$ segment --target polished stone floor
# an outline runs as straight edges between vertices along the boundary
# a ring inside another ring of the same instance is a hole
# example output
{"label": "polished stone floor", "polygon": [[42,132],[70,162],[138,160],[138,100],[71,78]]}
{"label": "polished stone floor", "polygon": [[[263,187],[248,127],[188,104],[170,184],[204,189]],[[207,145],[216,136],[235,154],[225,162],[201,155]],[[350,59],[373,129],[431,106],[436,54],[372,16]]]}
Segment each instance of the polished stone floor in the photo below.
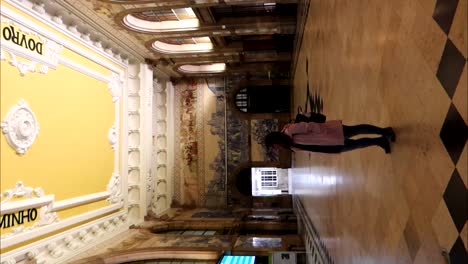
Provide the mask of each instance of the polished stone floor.
{"label": "polished stone floor", "polygon": [[[381,126],[393,126],[397,134],[397,142],[392,145],[392,154],[386,154],[378,146],[340,154],[295,153],[293,157],[293,191],[303,206],[305,214],[314,226],[333,263],[446,263],[442,251],[446,251],[452,263],[467,263],[468,230],[467,223],[467,139],[468,135],[467,90],[467,59],[468,53],[467,30],[467,0],[393,0],[389,1],[353,0],[311,0],[306,27],[294,80],[294,106],[305,104],[306,82],[310,83],[311,91],[319,93],[324,102],[323,110],[329,120],[342,119],[345,124],[369,123]],[[306,72],[306,59],[309,65],[308,78]]]}

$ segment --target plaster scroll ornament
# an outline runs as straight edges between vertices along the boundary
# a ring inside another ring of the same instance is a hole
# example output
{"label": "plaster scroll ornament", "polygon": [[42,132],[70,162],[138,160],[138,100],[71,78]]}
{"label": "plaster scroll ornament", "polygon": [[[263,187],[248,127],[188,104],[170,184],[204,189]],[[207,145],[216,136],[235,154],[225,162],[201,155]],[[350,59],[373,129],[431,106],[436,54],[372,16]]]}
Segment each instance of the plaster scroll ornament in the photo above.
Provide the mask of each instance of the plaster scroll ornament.
{"label": "plaster scroll ornament", "polygon": [[18,155],[23,155],[32,145],[34,143],[39,132],[39,125],[36,117],[34,113],[29,106],[25,101],[21,99],[21,100],[8,111],[6,116],[4,120],[0,125],[8,143],[13,149],[15,149]]}
{"label": "plaster scroll ornament", "polygon": [[115,124],[109,129],[108,136],[108,141],[111,146],[114,151],[116,149],[116,145],[118,141],[118,132],[116,127]]}
{"label": "plaster scroll ornament", "polygon": [[59,221],[59,218],[57,214],[58,213],[52,212],[52,204],[49,204],[49,205],[41,207],[40,209],[39,216],[40,218],[36,225],[37,226],[42,226],[51,224]]}
{"label": "plaster scroll ornament", "polygon": [[121,183],[120,176],[118,173],[113,173],[111,178],[107,186],[107,191],[110,195],[110,196],[107,200],[111,203],[117,203],[121,201],[122,201],[121,187]]}
{"label": "plaster scroll ornament", "polygon": [[108,83],[108,87],[109,91],[111,94],[113,103],[117,102],[120,98],[121,94],[120,78],[119,74],[113,73],[112,74],[110,78],[110,82]]}
{"label": "plaster scroll ornament", "polygon": [[9,60],[10,65],[14,66],[15,67],[20,71],[21,76],[23,76],[27,74],[29,72],[35,72],[36,70],[36,65],[37,63],[33,61],[28,62],[18,61],[15,54],[11,52],[9,52],[10,56],[10,62]]}
{"label": "plaster scroll ornament", "polygon": [[18,181],[13,189],[9,189],[4,191],[3,194],[6,198],[2,201],[1,202],[2,204],[7,202],[14,198],[24,197],[25,196],[28,198],[33,198],[33,195],[38,198],[43,197],[44,193],[43,189],[39,187],[34,189],[31,187],[25,187],[22,181]]}

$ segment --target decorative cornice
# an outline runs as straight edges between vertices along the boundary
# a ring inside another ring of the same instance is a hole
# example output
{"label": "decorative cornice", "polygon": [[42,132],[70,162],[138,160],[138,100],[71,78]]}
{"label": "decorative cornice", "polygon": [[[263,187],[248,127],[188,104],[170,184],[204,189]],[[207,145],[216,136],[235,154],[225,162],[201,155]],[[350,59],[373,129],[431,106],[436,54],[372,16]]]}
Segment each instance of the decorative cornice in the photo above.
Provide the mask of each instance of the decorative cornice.
{"label": "decorative cornice", "polygon": [[[84,21],[75,14],[73,14],[59,3],[56,1],[44,1],[40,0],[36,1],[26,0],[21,1],[5,0],[9,3],[28,14],[32,15],[45,22],[73,38],[79,39],[88,45],[91,45],[97,48],[104,55],[115,61],[125,64],[129,64],[130,55],[128,54],[136,55],[137,58],[141,56],[134,54],[135,52],[129,49],[124,52],[121,51],[121,46],[115,43],[115,47],[107,45],[102,45],[102,39],[108,40],[108,38],[103,38],[98,31],[89,29],[86,27],[79,27],[79,25],[85,25]],[[110,50],[110,52],[106,52],[106,50]],[[4,8],[2,6],[2,13]]]}
{"label": "decorative cornice", "polygon": [[27,150],[31,147],[35,140],[39,132],[39,125],[36,117],[34,113],[26,102],[22,99],[9,110],[4,120],[0,125],[8,143],[12,148],[16,150],[17,154],[21,155],[25,154]]}

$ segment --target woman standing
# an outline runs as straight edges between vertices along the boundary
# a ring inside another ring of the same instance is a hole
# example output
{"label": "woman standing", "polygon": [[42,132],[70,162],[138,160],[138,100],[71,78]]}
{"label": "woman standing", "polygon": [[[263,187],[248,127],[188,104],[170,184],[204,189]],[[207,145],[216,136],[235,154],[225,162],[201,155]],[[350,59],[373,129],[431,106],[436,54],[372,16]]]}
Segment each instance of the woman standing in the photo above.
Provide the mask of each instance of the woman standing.
{"label": "woman standing", "polygon": [[[342,125],[342,120],[333,120],[322,123],[307,122],[295,123],[291,123],[286,125],[281,132],[271,132],[265,138],[265,144],[270,147],[276,145],[294,151],[302,150],[306,151],[326,153],[338,153],[371,146],[378,146],[385,150],[385,153],[391,153],[390,141],[394,142],[396,138],[392,127],[382,128],[367,124],[351,126]],[[381,136],[374,138],[367,138],[351,139],[351,137],[362,134],[376,134]]]}

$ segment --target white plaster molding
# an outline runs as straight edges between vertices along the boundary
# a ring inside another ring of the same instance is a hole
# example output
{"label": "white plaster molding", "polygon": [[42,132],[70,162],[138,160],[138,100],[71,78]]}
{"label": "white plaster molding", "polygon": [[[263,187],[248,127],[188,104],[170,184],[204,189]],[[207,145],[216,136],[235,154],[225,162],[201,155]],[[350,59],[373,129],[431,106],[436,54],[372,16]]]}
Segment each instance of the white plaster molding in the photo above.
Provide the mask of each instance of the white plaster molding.
{"label": "white plaster molding", "polygon": [[[127,229],[126,215],[122,211],[92,222],[91,222],[45,239],[29,244],[28,246],[13,250],[1,255],[2,263],[10,264],[11,263],[16,264],[17,260],[20,262],[31,260],[28,256],[48,264],[61,263],[67,263],[67,260],[87,250],[106,240],[119,234]],[[110,232],[106,232],[104,226],[105,222],[107,230],[114,229]]]}
{"label": "white plaster molding", "polygon": [[154,181],[154,179],[152,170],[151,167],[147,173],[147,178],[146,191],[148,196],[152,196],[151,195],[153,191]]}
{"label": "white plaster molding", "polygon": [[1,264],[15,264],[17,263],[15,259],[13,258],[7,259],[3,259],[2,257],[2,261]]}
{"label": "white plaster molding", "polygon": [[72,24],[67,27],[70,32],[78,36],[81,36],[80,32],[78,30],[78,26],[74,24]]}
{"label": "white plaster molding", "polygon": [[122,195],[121,178],[119,174],[117,173],[113,173],[111,178],[107,186],[107,192],[108,192],[110,196],[107,200],[111,203],[118,203],[122,201],[123,199]]}
{"label": "white plaster molding", "polygon": [[103,48],[102,42],[98,40],[94,42],[93,45],[98,48],[101,49]]}
{"label": "white plaster molding", "polygon": [[107,54],[108,54],[112,56],[114,55],[114,54],[111,48],[109,48],[109,47],[104,50]]}
{"label": "white plaster molding", "polygon": [[[21,242],[24,233],[29,235],[25,239],[30,239],[42,235],[48,232],[40,232],[42,227],[54,224],[59,224],[59,228],[54,228],[50,232],[70,225],[88,219],[84,214],[72,217],[70,223],[70,218],[60,221],[55,211],[62,210],[93,202],[103,200],[111,195],[106,192],[97,193],[84,196],[61,201],[54,204],[54,195],[44,195],[42,188],[25,187],[22,182],[18,182],[15,187],[4,192],[5,198],[0,209],[1,215],[20,211],[29,208],[35,208],[40,207],[38,216],[40,217],[32,226],[28,227],[21,226],[17,228],[13,228],[11,232],[6,234],[1,237],[1,248],[3,248],[5,243],[13,245]],[[100,210],[104,214],[109,210],[104,208],[93,211],[91,215],[101,215]],[[29,199],[17,201],[11,201],[12,198],[21,198],[22,196]],[[116,194],[113,201],[119,201],[118,197]],[[123,204],[119,203],[116,209],[120,208]],[[113,186],[120,186],[117,183]],[[114,187],[113,191],[117,191]],[[114,204],[111,208],[115,208]],[[80,220],[72,220],[74,219],[82,219]],[[119,180],[113,181],[118,182]]]}
{"label": "white plaster molding", "polygon": [[59,221],[59,218],[57,214],[58,213],[52,212],[52,204],[49,204],[49,205],[41,207],[39,213],[39,221],[38,221],[36,226],[43,226],[51,224]]}
{"label": "white plaster molding", "polygon": [[48,254],[54,258],[58,258],[62,256],[63,256],[64,252],[57,244],[58,243],[52,242],[46,246],[47,252]]}
{"label": "white plaster molding", "polygon": [[[36,248],[40,254],[34,257],[36,262],[55,263],[66,263],[69,258],[86,250],[128,228],[127,216],[128,210],[122,210],[109,216],[103,217],[72,229],[46,238],[0,255],[2,262],[11,260],[13,264],[27,259],[26,254]],[[119,84],[122,88],[128,85],[124,77],[129,71],[128,59],[120,59],[118,54],[109,55],[102,49],[97,49],[91,41],[86,41],[86,32],[82,32],[78,35],[72,34],[62,22],[68,21],[67,14],[60,18],[61,24],[58,15],[52,24],[52,17],[47,14],[38,17],[37,12],[32,10],[30,1],[22,0],[4,0],[29,15],[50,26],[51,30],[44,28],[6,7],[2,7],[2,19],[7,18],[24,27],[29,28],[54,43],[60,48],[64,47],[104,67],[120,77]],[[26,204],[36,203],[41,206],[54,204],[43,211],[45,214],[108,198],[115,201],[122,201],[123,197],[120,190],[126,189],[127,174],[126,151],[127,137],[126,114],[120,120],[120,104],[115,104],[116,128],[124,127],[122,141],[123,150],[121,154],[118,149],[120,144],[116,144],[115,164],[117,177],[113,175],[108,186],[115,186],[109,189],[114,194],[112,199],[110,193],[106,192],[98,193],[55,202],[53,195],[47,195],[40,198],[34,197],[28,202],[11,206],[13,202],[2,204],[1,209],[9,208],[15,210]],[[91,218],[96,218],[120,209],[125,205],[120,202],[102,208],[30,230],[26,230],[14,236],[2,239],[0,244],[2,249],[62,229],[66,227],[80,223]],[[48,68],[55,69],[59,63],[63,65],[79,71],[89,76],[109,84],[112,79],[105,75],[90,71],[81,65],[69,63],[57,53],[55,66],[36,59],[31,61],[39,61],[43,67],[37,65],[36,72],[47,72]],[[1,41],[0,58],[6,60],[9,52],[13,50],[16,56],[27,58],[36,54],[24,54],[28,51],[21,48],[19,53],[15,50],[6,48]],[[79,246],[76,250],[71,250],[65,246],[63,239],[70,234]],[[78,43],[74,42],[55,33],[54,29]],[[126,100],[122,100],[123,113],[126,113]],[[118,173],[121,167],[124,173],[121,177]],[[122,91],[124,99],[126,95],[126,89]],[[120,164],[118,157],[122,157]],[[91,35],[94,41],[96,36]],[[85,244],[82,240],[89,241]],[[55,243],[49,245],[49,241]],[[50,57],[49,62],[54,60]]]}
{"label": "white plaster molding", "polygon": [[54,16],[50,19],[54,22],[60,25],[63,25],[64,21],[63,23],[63,19],[62,15],[58,15]]}
{"label": "white plaster molding", "polygon": [[[6,7],[2,7],[2,21],[8,21],[17,25],[25,32],[31,32],[50,41],[57,43],[60,47],[64,47],[110,70],[110,71],[118,73],[122,76],[122,71],[104,59],[94,55],[87,50],[49,30],[44,28],[37,24],[33,23]],[[123,62],[118,60],[104,52],[104,50],[93,46],[90,41],[86,41],[68,30],[59,25],[52,23],[52,15],[49,20],[39,16],[25,5],[18,4],[16,1],[10,0],[6,0],[11,4],[45,23],[50,24],[51,27],[71,38],[77,41],[82,45],[94,51],[114,63],[122,67],[127,67],[128,65]],[[17,46],[16,49],[20,49],[38,56],[40,56],[15,44],[11,43],[11,46]],[[2,48],[4,43],[8,43],[10,42],[2,41]],[[51,50],[55,50],[54,49],[51,44]]]}
{"label": "white plaster molding", "polygon": [[42,15],[44,15],[46,12],[45,8],[45,4],[43,3],[39,3],[35,2],[32,7],[32,9]]}
{"label": "white plaster molding", "polygon": [[[6,238],[15,236],[22,233],[33,230],[39,227],[51,224],[60,220],[59,219],[56,213],[51,212],[51,207],[54,200],[54,195],[50,195],[44,196],[44,192],[42,188],[25,187],[22,181],[18,181],[15,186],[15,188],[6,190],[3,195],[7,197],[1,202],[0,213],[2,215],[17,212],[30,208],[40,207],[39,211],[39,220],[35,222],[32,226],[27,227],[21,226],[14,228],[13,227],[11,232],[3,234],[0,238],[0,241],[3,245],[3,240]],[[27,199],[16,201],[10,201],[14,198],[25,198]]]}
{"label": "white plaster molding", "polygon": [[116,128],[115,124],[109,129],[108,136],[108,141],[111,146],[114,151],[116,147],[116,145],[118,142],[119,137],[117,128]]}
{"label": "white plaster molding", "polygon": [[[53,28],[59,30],[60,32],[69,36],[76,40],[83,40],[90,43],[87,45],[93,45],[88,39],[94,39],[98,36],[98,32],[89,32],[85,29],[80,29],[87,32],[81,32],[78,28],[77,24],[82,23],[81,19],[77,17],[59,5],[54,5],[54,10],[60,9],[61,14],[56,15],[57,11],[49,10],[44,3],[32,3],[28,1],[6,0],[9,3],[27,14],[32,16],[47,24],[54,22],[52,24]],[[112,60],[117,62],[120,64],[128,64],[128,60],[126,61],[120,58],[112,58]],[[106,54],[107,57],[111,58],[101,46],[98,51],[102,55]],[[68,21],[69,25],[64,25],[64,21]],[[126,52],[135,53],[129,50]],[[2,13],[4,8],[2,6]],[[51,3],[47,3],[49,6]]]}
{"label": "white plaster molding", "polygon": [[105,83],[109,83],[111,80],[106,76],[96,71],[90,69],[83,65],[77,63],[69,59],[65,58],[60,58],[59,60],[60,64],[61,64],[69,68],[77,71],[95,79],[101,81]]}
{"label": "white plaster molding", "polygon": [[87,230],[83,230],[78,233],[78,235],[80,240],[84,243],[85,243],[89,242],[92,238],[90,232]]}
{"label": "white plaster molding", "polygon": [[39,250],[37,249],[35,249],[28,252],[27,251],[26,257],[29,262],[37,264],[45,264],[45,261],[40,259],[39,256]]}
{"label": "white plaster molding", "polygon": [[0,209],[0,214],[2,215],[11,213],[16,212],[30,208],[35,208],[45,206],[52,203],[54,200],[54,195],[46,195],[46,196],[38,198],[33,198],[16,201],[10,202],[2,203]]}
{"label": "white plaster molding", "polygon": [[[26,23],[24,18],[13,12],[7,8],[2,9],[2,21],[6,21],[17,24],[25,32],[38,32],[34,34],[42,35],[57,42],[50,42],[49,49],[53,51],[57,51],[61,49],[61,45],[93,61],[110,70],[112,75],[106,76],[96,71],[90,69],[69,59],[57,56],[58,54],[51,52],[54,56],[49,56],[49,59],[55,63],[56,62],[98,80],[109,84],[110,89],[115,108],[115,120],[114,124],[116,129],[117,135],[120,134],[118,130],[120,126],[120,104],[117,103],[121,95],[124,83],[125,72],[102,59],[96,58],[97,56],[88,52],[51,32],[34,24]],[[115,153],[114,164],[114,170],[117,174],[119,170],[119,155]],[[119,145],[117,141],[113,146],[116,153],[119,153]],[[56,65],[51,65],[51,67],[56,68]],[[33,54],[31,56],[35,56],[38,54]],[[24,49],[20,49],[21,52]],[[18,45],[13,45],[13,47]]]}
{"label": "white plaster molding", "polygon": [[112,96],[112,100],[114,103],[118,102],[121,96],[121,90],[122,90],[121,86],[120,77],[118,74],[114,73],[112,73],[109,79],[111,80],[108,83],[108,88]]}
{"label": "white plaster molding", "polygon": [[3,192],[3,195],[7,197],[2,201],[1,202],[2,204],[9,201],[13,198],[23,197],[25,196],[28,198],[32,198],[33,194],[38,198],[44,196],[44,191],[39,187],[34,189],[31,187],[25,187],[22,181],[18,181],[13,189],[8,189]]}
{"label": "white plaster molding", "polygon": [[95,193],[78,197],[68,199],[59,201],[54,203],[53,206],[52,210],[54,211],[58,211],[63,210],[74,207],[99,201],[104,200],[110,196],[108,192],[98,192],[100,193]]}
{"label": "white plaster molding", "polygon": [[35,140],[39,132],[39,125],[36,117],[34,113],[29,106],[25,101],[21,99],[17,104],[10,108],[4,120],[0,125],[8,143],[12,148],[16,150],[17,154],[21,155],[25,154],[27,150],[31,147]]}
{"label": "white plaster molding", "polygon": [[74,236],[68,235],[70,236],[66,236],[63,240],[65,243],[65,245],[68,249],[73,250],[77,249],[79,246],[76,242],[74,238],[72,237]]}
{"label": "white plaster molding", "polygon": [[84,33],[82,36],[83,40],[87,42],[91,41],[91,37],[90,33]]}
{"label": "white plaster molding", "polygon": [[[43,44],[44,50],[42,55],[27,49],[10,41],[3,40],[0,42],[2,51],[1,59],[6,61],[6,57],[4,51],[7,51],[10,56],[10,60],[9,61],[10,65],[17,67],[21,74],[24,75],[29,72],[38,72],[44,74],[48,72],[48,68],[56,69],[57,67],[59,55],[63,48],[62,45],[57,44],[56,42],[40,34],[23,24],[5,17],[1,17],[1,22],[9,24],[18,28],[24,34],[36,36]],[[17,61],[17,56],[27,59],[30,62],[21,61]],[[35,69],[38,65],[39,70]]]}
{"label": "white plaster molding", "polygon": [[15,53],[9,52],[10,56],[10,59],[9,64],[17,68],[22,76],[26,75],[26,73],[31,72],[35,72],[36,70],[36,65],[37,63],[33,61],[29,62],[21,62],[17,61]]}
{"label": "white plaster molding", "polygon": [[139,76],[140,75],[136,74],[129,73],[128,76],[129,79],[134,80],[139,80]]}
{"label": "white plaster molding", "polygon": [[122,202],[117,204],[111,205],[82,214],[65,219],[55,223],[51,224],[30,229],[24,228],[21,232],[11,236],[2,237],[0,245],[1,249],[9,247],[31,239],[37,237],[56,231],[61,229],[84,221],[92,218],[107,214],[108,213],[117,210],[123,206]]}

